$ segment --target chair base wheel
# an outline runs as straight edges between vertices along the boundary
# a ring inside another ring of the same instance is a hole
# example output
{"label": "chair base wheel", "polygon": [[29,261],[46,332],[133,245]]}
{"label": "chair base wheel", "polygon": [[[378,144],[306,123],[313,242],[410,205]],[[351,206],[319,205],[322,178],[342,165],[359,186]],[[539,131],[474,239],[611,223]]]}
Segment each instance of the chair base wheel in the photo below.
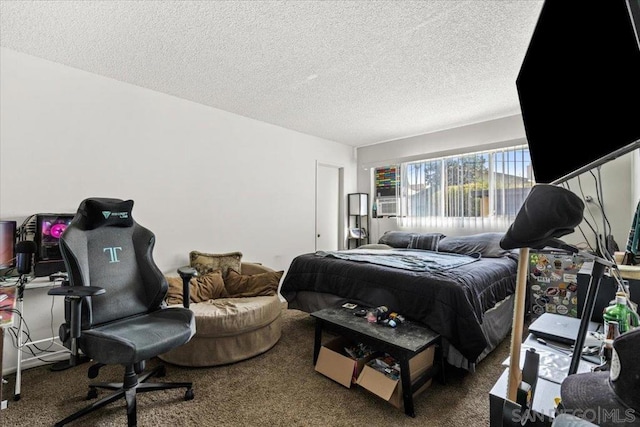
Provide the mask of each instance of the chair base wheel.
{"label": "chair base wheel", "polygon": [[90,389],[87,394],[87,400],[91,400],[97,398],[98,396],[98,392],[96,388],[90,388]]}
{"label": "chair base wheel", "polygon": [[155,376],[158,377],[165,377],[166,375],[166,368],[164,365],[160,365],[156,372]]}

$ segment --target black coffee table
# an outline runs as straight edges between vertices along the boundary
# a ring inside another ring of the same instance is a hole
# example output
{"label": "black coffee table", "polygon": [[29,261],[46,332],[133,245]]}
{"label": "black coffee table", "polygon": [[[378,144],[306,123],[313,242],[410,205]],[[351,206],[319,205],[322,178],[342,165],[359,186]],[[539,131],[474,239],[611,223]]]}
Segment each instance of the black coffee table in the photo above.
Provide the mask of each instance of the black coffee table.
{"label": "black coffee table", "polygon": [[[440,381],[444,384],[444,360],[440,350],[441,336],[418,322],[406,321],[395,328],[379,324],[370,323],[364,318],[353,315],[355,310],[338,307],[336,308],[327,308],[311,313],[316,320],[313,363],[316,364],[322,343],[322,330],[328,330],[355,341],[364,343],[376,350],[388,353],[399,361],[401,372],[401,380],[405,413],[411,417],[415,417],[413,394],[429,380],[438,374]],[[438,345],[436,356],[437,362],[412,384],[409,365],[409,359],[433,345]]]}

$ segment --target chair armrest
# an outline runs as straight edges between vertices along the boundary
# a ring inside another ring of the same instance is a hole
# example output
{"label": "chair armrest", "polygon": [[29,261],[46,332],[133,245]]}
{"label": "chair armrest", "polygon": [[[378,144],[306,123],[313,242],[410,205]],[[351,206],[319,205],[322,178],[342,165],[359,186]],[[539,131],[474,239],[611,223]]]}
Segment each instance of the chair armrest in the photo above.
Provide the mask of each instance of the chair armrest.
{"label": "chair armrest", "polygon": [[103,294],[105,293],[105,289],[100,287],[92,286],[78,286],[74,287],[70,286],[60,286],[52,288],[48,291],[48,295],[56,296],[75,297],[79,298]]}
{"label": "chair armrest", "polygon": [[188,266],[179,267],[177,271],[183,281],[183,305],[185,308],[189,308],[190,300],[190,293],[189,286],[190,280],[194,277],[198,275],[197,271],[195,268]]}
{"label": "chair armrest", "polygon": [[[93,286],[72,286],[65,285],[52,288],[48,291],[48,295],[57,296],[65,296],[65,301],[69,301],[69,313],[68,330],[69,338],[75,339],[81,336],[81,306],[82,302],[85,297],[90,297],[106,293],[104,288]],[[61,335],[61,339],[65,340]]]}

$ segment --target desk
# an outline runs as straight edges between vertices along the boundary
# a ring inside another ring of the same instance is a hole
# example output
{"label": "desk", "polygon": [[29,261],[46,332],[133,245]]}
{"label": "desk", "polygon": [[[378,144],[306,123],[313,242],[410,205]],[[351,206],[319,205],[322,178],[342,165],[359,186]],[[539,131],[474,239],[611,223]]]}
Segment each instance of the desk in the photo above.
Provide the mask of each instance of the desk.
{"label": "desk", "polygon": [[[15,372],[15,388],[13,400],[19,400],[21,391],[21,373],[23,369],[41,365],[69,357],[69,350],[61,345],[55,334],[58,325],[62,323],[64,318],[63,307],[59,300],[47,294],[47,289],[58,285],[45,278],[29,279],[25,285],[21,300],[18,294],[18,278],[11,278],[0,290],[11,290],[15,296],[15,308],[19,313],[14,313],[13,324],[6,324],[5,328],[12,328],[13,341],[9,333],[3,335],[7,336],[7,344],[2,347],[2,374],[6,375]],[[46,347],[46,351],[38,351],[41,347]],[[29,340],[25,334],[28,330]]]}
{"label": "desk", "polygon": [[[555,398],[559,398],[562,378],[552,381],[539,377],[536,387],[532,407],[534,414],[534,421],[528,426],[537,427],[542,426],[549,427],[555,417]],[[502,427],[502,417],[503,403],[507,393],[509,372],[507,367],[490,392],[490,427]],[[566,358],[567,372],[571,357],[567,354],[548,346],[541,345],[531,333],[523,343],[523,349],[530,347],[538,349],[540,352],[551,353]],[[596,365],[586,361],[581,361],[578,367],[578,373],[583,372],[590,372],[591,368]],[[588,330],[597,330],[598,324],[592,321]],[[553,346],[564,347],[562,343],[550,342]],[[525,357],[521,357],[522,362]]]}

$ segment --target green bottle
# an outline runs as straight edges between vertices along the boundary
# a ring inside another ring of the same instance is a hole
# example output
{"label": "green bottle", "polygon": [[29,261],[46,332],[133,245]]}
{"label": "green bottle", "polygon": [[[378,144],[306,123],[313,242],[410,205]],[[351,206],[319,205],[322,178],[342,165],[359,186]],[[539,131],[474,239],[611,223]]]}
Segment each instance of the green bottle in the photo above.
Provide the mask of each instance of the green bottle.
{"label": "green bottle", "polygon": [[607,324],[612,321],[618,323],[618,333],[623,334],[631,329],[638,326],[638,315],[629,308],[627,304],[627,298],[625,294],[619,291],[616,295],[615,304],[606,308],[603,314],[604,324],[604,330],[608,331]]}

